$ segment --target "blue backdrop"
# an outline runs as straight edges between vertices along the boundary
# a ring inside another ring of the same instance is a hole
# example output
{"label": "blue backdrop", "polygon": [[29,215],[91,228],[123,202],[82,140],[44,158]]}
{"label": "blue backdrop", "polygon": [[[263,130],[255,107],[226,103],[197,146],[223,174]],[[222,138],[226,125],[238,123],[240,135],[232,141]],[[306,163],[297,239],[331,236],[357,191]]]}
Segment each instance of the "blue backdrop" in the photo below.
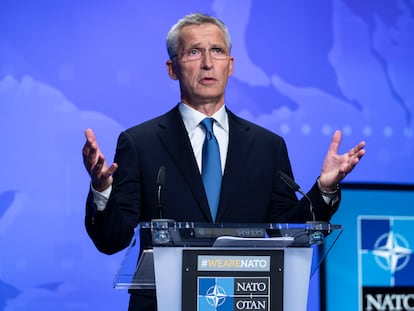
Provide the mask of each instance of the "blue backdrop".
{"label": "blue backdrop", "polygon": [[83,227],[84,202],[90,182],[80,159],[85,127],[93,128],[107,157],[112,158],[118,133],[122,130],[168,110],[179,101],[178,83],[168,78],[165,67],[167,57],[165,38],[170,26],[187,13],[199,11],[216,15],[226,22],[232,35],[235,72],[229,83],[226,99],[227,106],[236,113],[286,137],[296,181],[307,189],[317,176],[334,130],[341,129],[344,133],[342,153],[362,139],[367,141],[368,155],[346,181],[414,184],[414,165],[408,164],[414,157],[414,90],[412,86],[414,62],[414,4],[412,0],[378,1],[339,0],[233,1],[229,0],[187,1],[105,1],[1,0],[0,5],[0,121],[1,162],[4,169],[0,184],[0,310],[37,310],[126,309],[127,293],[112,289],[112,279],[124,253],[107,256],[98,253],[88,238]]}

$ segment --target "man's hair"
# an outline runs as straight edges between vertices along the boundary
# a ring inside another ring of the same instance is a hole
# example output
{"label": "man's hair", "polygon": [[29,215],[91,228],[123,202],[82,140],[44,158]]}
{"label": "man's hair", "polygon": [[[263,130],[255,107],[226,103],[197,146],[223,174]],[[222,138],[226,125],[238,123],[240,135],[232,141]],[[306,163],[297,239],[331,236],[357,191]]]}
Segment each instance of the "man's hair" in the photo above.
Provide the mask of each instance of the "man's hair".
{"label": "man's hair", "polygon": [[231,51],[231,38],[227,26],[219,19],[215,17],[206,14],[198,13],[193,13],[187,15],[179,20],[170,30],[167,35],[166,43],[167,45],[167,49],[170,59],[177,55],[178,42],[180,33],[183,28],[187,26],[194,25],[200,25],[209,23],[215,25],[219,27],[223,33],[225,41],[226,47]]}

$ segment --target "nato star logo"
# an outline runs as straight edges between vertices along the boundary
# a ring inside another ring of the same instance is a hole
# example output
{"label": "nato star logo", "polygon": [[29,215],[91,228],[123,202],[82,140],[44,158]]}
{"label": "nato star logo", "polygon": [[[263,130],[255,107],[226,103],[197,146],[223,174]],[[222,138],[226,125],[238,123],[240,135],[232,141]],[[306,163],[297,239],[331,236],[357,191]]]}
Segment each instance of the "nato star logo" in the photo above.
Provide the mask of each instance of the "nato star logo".
{"label": "nato star logo", "polygon": [[410,259],[412,252],[406,239],[401,235],[392,231],[385,233],[378,238],[372,251],[372,253],[375,257],[375,260],[380,267],[385,270],[389,271],[393,274],[398,271],[404,268],[408,263]]}
{"label": "nato star logo", "polygon": [[227,295],[225,291],[221,286],[215,285],[208,289],[205,295],[205,299],[207,300],[208,304],[216,308],[224,303],[226,299]]}

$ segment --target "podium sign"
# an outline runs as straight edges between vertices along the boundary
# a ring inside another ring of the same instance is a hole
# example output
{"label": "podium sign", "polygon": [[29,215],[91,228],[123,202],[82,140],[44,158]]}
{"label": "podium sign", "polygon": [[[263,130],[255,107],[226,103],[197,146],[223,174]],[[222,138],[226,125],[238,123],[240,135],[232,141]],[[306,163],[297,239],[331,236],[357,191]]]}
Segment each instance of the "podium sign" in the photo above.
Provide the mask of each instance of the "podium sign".
{"label": "podium sign", "polygon": [[284,260],[283,250],[264,250],[254,249],[248,250],[214,249],[206,250],[183,250],[182,271],[182,311],[235,310],[283,310],[283,282]]}

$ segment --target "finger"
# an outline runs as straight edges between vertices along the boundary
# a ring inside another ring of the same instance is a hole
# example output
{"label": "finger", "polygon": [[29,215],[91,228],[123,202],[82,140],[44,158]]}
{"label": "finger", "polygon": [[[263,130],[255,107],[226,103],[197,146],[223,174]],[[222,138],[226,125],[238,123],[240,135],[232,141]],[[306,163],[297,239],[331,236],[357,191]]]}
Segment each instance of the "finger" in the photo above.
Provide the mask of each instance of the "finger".
{"label": "finger", "polygon": [[360,161],[364,153],[361,152],[365,150],[361,150],[360,153],[356,154],[348,159],[349,160],[345,162],[341,165],[340,172],[345,174],[345,175],[350,173]]}
{"label": "finger", "polygon": [[356,153],[355,154],[353,157],[359,159],[361,159],[366,153],[365,149],[361,149],[363,150],[360,150]]}
{"label": "finger", "polygon": [[352,148],[348,151],[348,154],[350,157],[356,155],[361,154],[365,154],[365,152],[364,148],[366,144],[366,142],[365,141],[361,141],[359,144]]}
{"label": "finger", "polygon": [[331,152],[335,154],[339,154],[338,153],[339,146],[342,138],[342,132],[338,130],[336,130],[333,135],[330,147],[329,149],[330,151]]}
{"label": "finger", "polygon": [[362,148],[364,148],[364,145],[359,145],[353,149],[352,153],[349,154],[351,158],[356,158],[360,159],[361,158],[365,155],[366,151],[366,150]]}
{"label": "finger", "polygon": [[117,170],[118,166],[116,163],[112,163],[112,164],[108,169],[103,172],[104,177],[107,178],[108,178],[113,175],[113,173]]}
{"label": "finger", "polygon": [[83,156],[83,160],[84,164],[88,170],[89,172],[98,160],[98,156],[99,152],[97,148],[96,144],[86,143],[84,147],[82,152]]}
{"label": "finger", "polygon": [[356,147],[356,149],[355,147],[357,153],[361,153],[362,155],[365,154],[366,151],[365,150],[366,143],[365,141],[361,141]]}
{"label": "finger", "polygon": [[87,141],[92,142],[96,141],[96,138],[94,133],[92,129],[88,128],[84,131],[85,136],[87,140]]}
{"label": "finger", "polygon": [[356,153],[363,149],[364,149],[364,148],[366,144],[366,142],[365,141],[361,141],[361,142],[357,144],[354,148],[352,148],[354,151]]}
{"label": "finger", "polygon": [[98,159],[98,158],[101,154],[99,147],[96,141],[96,138],[92,129],[88,128],[89,129],[86,129],[84,133],[86,138],[86,141],[83,148],[83,155],[84,163],[88,170],[91,170],[93,166],[97,163]]}
{"label": "finger", "polygon": [[99,155],[97,160],[95,164],[92,164],[92,167],[91,172],[94,177],[98,177],[100,176],[102,171],[104,167],[105,162],[105,158],[101,155]]}
{"label": "finger", "polygon": [[97,145],[94,143],[89,142],[91,141],[86,141],[84,145],[82,151],[83,155],[87,157],[88,156],[92,153],[96,153],[97,151]]}
{"label": "finger", "polygon": [[99,149],[97,143],[96,138],[92,130],[93,129],[86,129],[84,133],[86,138],[86,143],[85,141],[84,149],[86,148]]}

